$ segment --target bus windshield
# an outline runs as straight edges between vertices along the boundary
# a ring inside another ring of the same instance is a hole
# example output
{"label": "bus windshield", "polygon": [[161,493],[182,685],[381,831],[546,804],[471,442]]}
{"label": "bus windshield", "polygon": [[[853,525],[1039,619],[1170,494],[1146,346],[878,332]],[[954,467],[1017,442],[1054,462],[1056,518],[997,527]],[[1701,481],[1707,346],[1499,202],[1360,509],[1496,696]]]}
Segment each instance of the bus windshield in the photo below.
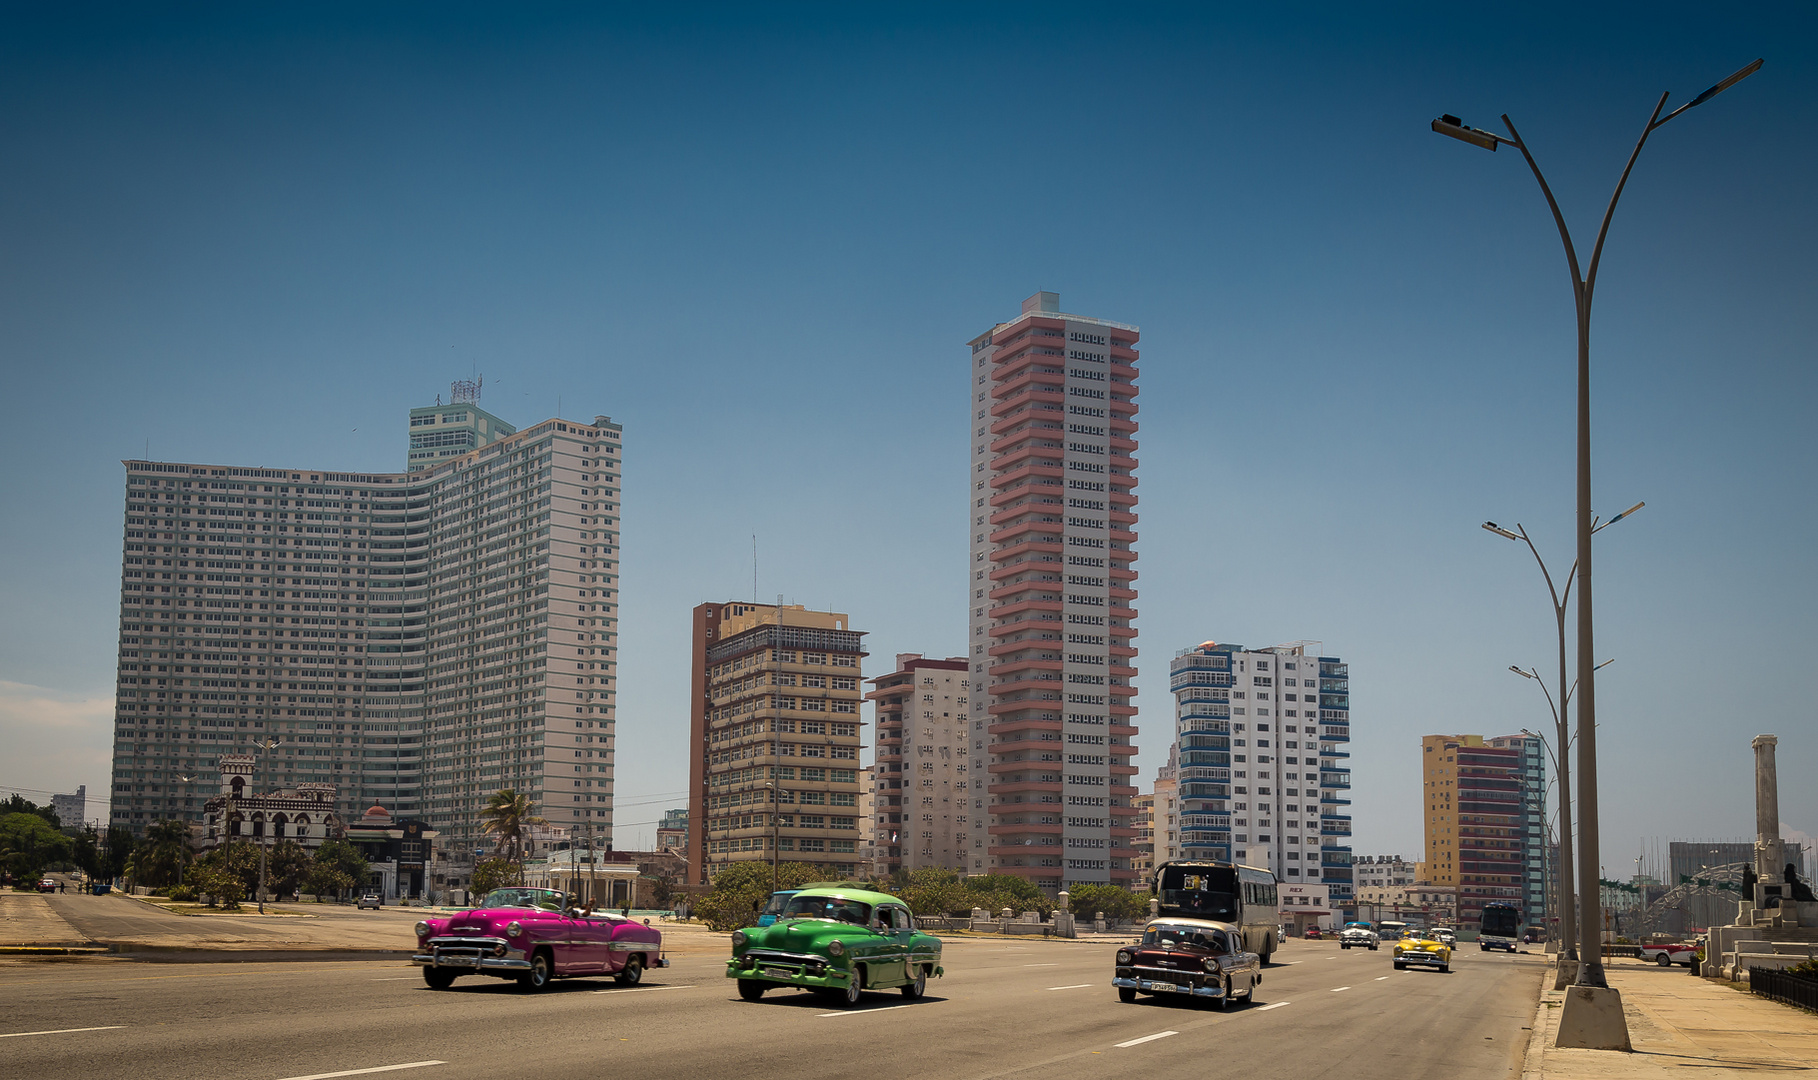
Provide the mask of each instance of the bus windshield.
{"label": "bus windshield", "polygon": [[1159,908],[1163,912],[1180,916],[1235,923],[1239,916],[1237,871],[1234,867],[1167,866],[1161,871],[1159,887]]}
{"label": "bus windshield", "polygon": [[1519,910],[1511,906],[1491,904],[1483,908],[1480,930],[1481,936],[1512,938],[1520,935],[1521,917]]}

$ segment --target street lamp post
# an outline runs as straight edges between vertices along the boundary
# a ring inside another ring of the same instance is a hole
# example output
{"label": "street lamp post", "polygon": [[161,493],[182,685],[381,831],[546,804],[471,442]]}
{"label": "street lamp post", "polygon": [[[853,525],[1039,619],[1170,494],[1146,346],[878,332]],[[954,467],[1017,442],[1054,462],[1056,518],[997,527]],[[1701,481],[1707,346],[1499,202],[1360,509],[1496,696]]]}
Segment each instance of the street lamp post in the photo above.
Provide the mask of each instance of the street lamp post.
{"label": "street lamp post", "polygon": [[[1577,929],[1574,918],[1572,857],[1573,853],[1568,719],[1567,706],[1575,683],[1567,683],[1566,617],[1572,588],[1580,565],[1575,559],[1562,589],[1556,586],[1544,561],[1520,522],[1512,532],[1492,522],[1483,522],[1482,528],[1505,538],[1525,542],[1536,560],[1548,588],[1557,626],[1559,697],[1557,703],[1537,673],[1512,666],[1509,670],[1539,683],[1553,713],[1560,752],[1554,761],[1561,811],[1561,947],[1560,958],[1577,962]],[[1597,532],[1626,518],[1645,506],[1645,501],[1639,503],[1606,522],[1593,522],[1592,533]]]}
{"label": "street lamp post", "polygon": [[[1508,138],[1465,126],[1457,117],[1445,115],[1431,122],[1434,131],[1492,151],[1503,143],[1519,150],[1532,171],[1551,210],[1565,250],[1575,299],[1577,343],[1576,473],[1577,559],[1580,580],[1577,625],[1578,668],[1581,692],[1578,715],[1580,829],[1578,883],[1583,892],[1580,905],[1580,939],[1588,944],[1599,931],[1599,899],[1596,892],[1599,850],[1595,715],[1591,481],[1589,327],[1598,267],[1614,210],[1647,137],[1658,127],[1710,99],[1758,70],[1764,61],[1757,59],[1662,118],[1668,94],[1663,92],[1627,162],[1601,222],[1587,270],[1582,274],[1570,232],[1542,172],[1506,112],[1501,118],[1509,133]],[[1578,970],[1577,985],[1607,988],[1607,979],[1597,950],[1586,947]],[[1625,1028],[1621,1044],[1628,1045]]]}
{"label": "street lamp post", "polygon": [[[264,894],[266,887],[267,865],[267,844],[271,822],[269,815],[264,823],[266,828],[262,833],[259,843],[260,866],[258,888],[258,909],[260,914],[264,914]],[[275,735],[254,743],[254,752],[261,769],[267,759],[268,752],[280,744],[281,738]],[[254,773],[263,780],[263,771]]]}
{"label": "street lamp post", "polygon": [[779,861],[779,810],[781,803],[781,797],[787,792],[774,782],[766,782],[764,787],[771,791],[770,810],[772,829],[772,842],[773,894],[780,890]]}

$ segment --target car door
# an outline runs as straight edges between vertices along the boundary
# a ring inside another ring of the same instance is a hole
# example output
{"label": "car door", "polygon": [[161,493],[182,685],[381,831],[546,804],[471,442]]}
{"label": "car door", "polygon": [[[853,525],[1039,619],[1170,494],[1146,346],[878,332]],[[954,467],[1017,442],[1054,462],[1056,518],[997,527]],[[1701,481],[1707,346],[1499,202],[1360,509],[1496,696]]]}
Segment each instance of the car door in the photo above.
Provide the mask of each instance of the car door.
{"label": "car door", "polygon": [[906,982],[913,982],[915,977],[915,967],[927,961],[918,955],[917,939],[921,936],[915,926],[913,916],[907,908],[892,905],[892,910],[896,926],[895,937],[898,954],[903,966],[903,977]]}
{"label": "car door", "polygon": [[871,927],[876,936],[870,951],[871,955],[868,968],[868,983],[873,986],[884,987],[897,985],[905,981],[904,961],[907,951],[907,942],[901,938],[898,923],[897,909],[894,905],[880,904],[873,911]]}

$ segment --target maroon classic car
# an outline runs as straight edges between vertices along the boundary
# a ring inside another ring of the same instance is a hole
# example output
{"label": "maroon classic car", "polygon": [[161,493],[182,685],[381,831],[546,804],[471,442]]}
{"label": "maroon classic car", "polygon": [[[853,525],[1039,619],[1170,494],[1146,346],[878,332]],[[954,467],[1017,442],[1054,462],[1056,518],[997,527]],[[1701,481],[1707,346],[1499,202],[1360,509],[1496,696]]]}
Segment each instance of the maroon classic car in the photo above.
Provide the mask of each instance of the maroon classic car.
{"label": "maroon classic car", "polygon": [[557,890],[515,887],[492,890],[475,909],[417,923],[418,953],[413,958],[431,989],[447,989],[461,974],[476,974],[516,980],[523,991],[540,991],[554,978],[613,975],[621,984],[636,985],[647,968],[667,966],[658,930],[620,915],[568,907],[566,895]]}
{"label": "maroon classic car", "polygon": [[1262,978],[1260,956],[1243,950],[1241,935],[1234,924],[1191,919],[1167,918],[1149,922],[1139,943],[1118,950],[1113,983],[1122,1002],[1134,1002],[1139,993],[1185,996],[1209,1001],[1226,1010],[1239,996],[1249,1002]]}

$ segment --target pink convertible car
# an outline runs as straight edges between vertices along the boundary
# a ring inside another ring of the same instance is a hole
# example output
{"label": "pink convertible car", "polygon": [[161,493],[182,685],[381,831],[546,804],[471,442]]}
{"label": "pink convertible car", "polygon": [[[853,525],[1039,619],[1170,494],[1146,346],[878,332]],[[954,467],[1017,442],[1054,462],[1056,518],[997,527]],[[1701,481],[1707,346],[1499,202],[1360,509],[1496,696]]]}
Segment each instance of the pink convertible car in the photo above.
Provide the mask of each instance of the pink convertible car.
{"label": "pink convertible car", "polygon": [[616,914],[565,907],[565,894],[556,890],[516,887],[492,890],[475,909],[417,923],[418,953],[412,959],[423,968],[425,982],[434,989],[447,989],[461,974],[476,974],[516,980],[523,991],[539,991],[556,978],[613,975],[621,984],[636,985],[647,968],[666,967],[659,930]]}

